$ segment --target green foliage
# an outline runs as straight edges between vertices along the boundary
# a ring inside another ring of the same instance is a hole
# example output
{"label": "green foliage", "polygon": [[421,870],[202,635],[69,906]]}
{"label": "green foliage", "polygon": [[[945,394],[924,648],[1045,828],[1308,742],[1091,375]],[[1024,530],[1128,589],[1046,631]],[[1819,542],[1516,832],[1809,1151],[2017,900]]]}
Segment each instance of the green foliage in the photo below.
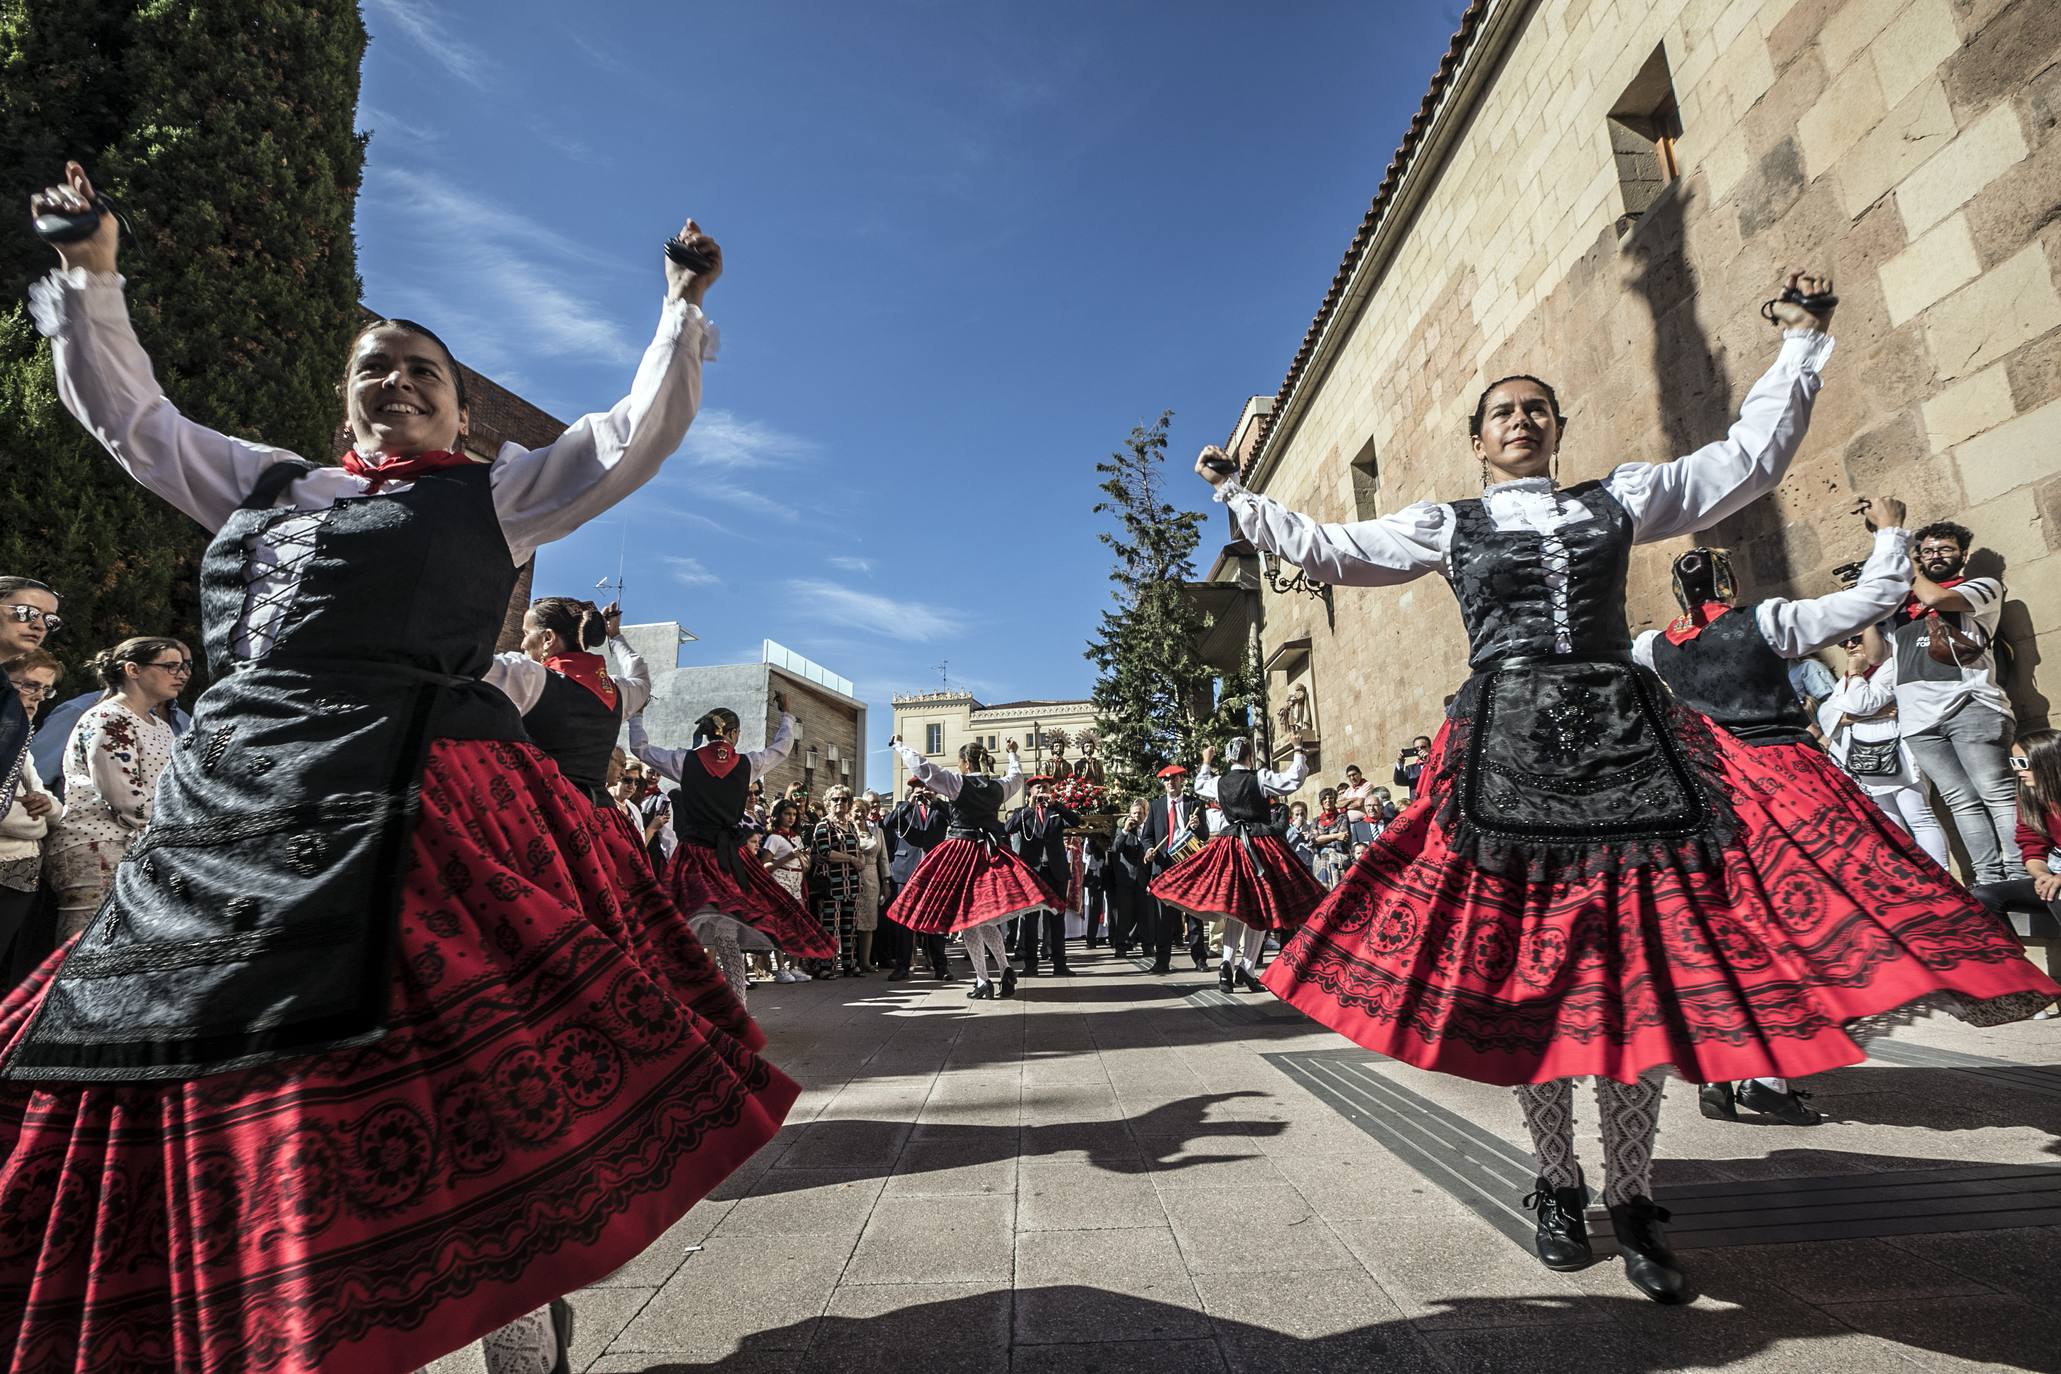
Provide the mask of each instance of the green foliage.
{"label": "green foliage", "polygon": [[1123,448],[1097,465],[1104,497],[1093,509],[1115,516],[1117,529],[1099,535],[1114,554],[1111,576],[1115,608],[1102,614],[1099,636],[1091,641],[1085,655],[1099,668],[1094,692],[1099,753],[1114,776],[1115,789],[1127,796],[1149,793],[1157,768],[1176,759],[1193,767],[1210,735],[1214,673],[1196,651],[1209,622],[1182,585],[1195,576],[1193,556],[1200,541],[1204,515],[1180,510],[1164,498],[1162,474],[1170,411],[1150,426],[1134,427]]}
{"label": "green foliage", "polygon": [[[340,411],[336,388],[360,296],[352,225],[365,141],[353,128],[365,31],[355,3],[270,1],[0,0],[0,185],[17,215],[30,192],[60,179],[64,160],[75,157],[124,207],[137,235],[121,245],[132,319],[165,391],[184,416],[223,431],[326,461]],[[49,645],[72,665],[131,633],[172,633],[198,646],[197,566],[207,533],[126,475],[58,402],[49,351],[18,304],[0,317],[0,572],[38,577],[61,592],[67,629]],[[55,260],[20,222],[0,238],[0,297],[18,303]]]}

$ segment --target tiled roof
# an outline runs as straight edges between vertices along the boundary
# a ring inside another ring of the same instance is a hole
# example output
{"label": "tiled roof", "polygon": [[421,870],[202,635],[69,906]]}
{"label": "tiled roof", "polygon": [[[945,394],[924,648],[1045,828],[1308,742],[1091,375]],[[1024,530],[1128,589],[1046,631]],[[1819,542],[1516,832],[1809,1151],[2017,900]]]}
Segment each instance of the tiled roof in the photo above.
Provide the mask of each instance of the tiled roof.
{"label": "tiled roof", "polygon": [[1343,298],[1359,260],[1385,216],[1393,196],[1418,147],[1432,123],[1440,103],[1474,39],[1492,0],[1470,0],[1455,34],[1412,121],[1377,190],[1276,395],[1273,412],[1258,418],[1259,434],[1242,468],[1248,475],[1266,450],[1276,416],[1281,415]]}

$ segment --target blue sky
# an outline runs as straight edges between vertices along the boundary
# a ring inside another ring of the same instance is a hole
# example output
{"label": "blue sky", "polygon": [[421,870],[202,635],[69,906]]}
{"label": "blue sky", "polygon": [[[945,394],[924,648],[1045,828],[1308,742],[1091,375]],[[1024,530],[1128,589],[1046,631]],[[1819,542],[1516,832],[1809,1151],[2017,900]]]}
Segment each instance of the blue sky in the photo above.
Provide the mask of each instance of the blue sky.
{"label": "blue sky", "polygon": [[[663,294],[658,245],[690,212],[724,244],[729,269],[707,302],[725,337],[693,433],[662,475],[613,514],[540,553],[537,593],[584,593],[628,551],[626,619],[676,619],[700,636],[683,662],[744,662],[768,636],[854,680],[884,747],[892,693],[936,689],[940,672],[987,701],[1086,695],[1093,674],[1081,651],[1109,597],[1093,466],[1139,422],[1173,409],[1171,467],[1227,433],[1247,395],[1274,391],[1458,20],[1459,0],[1368,0],[1330,4],[1110,3],[625,3],[584,7],[500,0],[363,0],[370,32],[358,123],[373,134],[357,219],[367,303],[430,323],[471,364],[563,418],[612,404],[626,388]],[[1204,507],[1201,483],[1177,475],[1175,491]]]}

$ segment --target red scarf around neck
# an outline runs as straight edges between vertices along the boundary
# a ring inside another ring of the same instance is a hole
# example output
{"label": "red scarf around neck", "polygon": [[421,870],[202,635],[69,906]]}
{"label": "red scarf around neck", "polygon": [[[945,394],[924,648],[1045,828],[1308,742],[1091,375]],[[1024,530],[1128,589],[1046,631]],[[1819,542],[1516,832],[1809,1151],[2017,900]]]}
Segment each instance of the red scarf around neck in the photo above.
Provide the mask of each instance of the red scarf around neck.
{"label": "red scarf around neck", "polygon": [[1725,603],[1707,602],[1671,621],[1664,631],[1665,636],[1669,642],[1678,645],[1696,638],[1700,632],[1717,618],[1733,608]]}
{"label": "red scarf around neck", "polygon": [[[1918,620],[1930,613],[1932,609],[1914,595],[1908,595],[1902,609],[1904,616],[1911,620]],[[1965,575],[1935,581],[1935,585],[1945,589],[1953,588],[1968,580]]]}
{"label": "red scarf around neck", "polygon": [[402,457],[379,456],[377,461],[368,462],[353,450],[344,454],[340,461],[343,468],[352,475],[368,480],[368,494],[376,494],[383,483],[391,481],[411,481],[422,474],[471,464],[474,460],[462,451],[436,451]]}
{"label": "red scarf around neck", "polygon": [[606,671],[605,661],[601,655],[583,651],[570,654],[549,656],[544,660],[545,666],[586,688],[612,709],[617,703],[617,689]]}

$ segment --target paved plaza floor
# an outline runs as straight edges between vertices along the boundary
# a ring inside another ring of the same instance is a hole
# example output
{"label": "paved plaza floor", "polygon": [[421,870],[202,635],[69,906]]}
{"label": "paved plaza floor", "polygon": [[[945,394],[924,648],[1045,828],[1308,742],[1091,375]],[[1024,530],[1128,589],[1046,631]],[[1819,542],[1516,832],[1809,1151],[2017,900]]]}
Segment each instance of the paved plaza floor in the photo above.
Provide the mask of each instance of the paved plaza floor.
{"label": "paved plaza floor", "polygon": [[[2061,1020],[1982,1031],[1931,1020],[1878,1044],[1873,1060],[1802,1083],[1834,1120],[1812,1129],[1705,1122],[1687,1085],[1670,1084],[1660,1138],[1659,1195],[1700,1296],[1689,1308],[1660,1308],[1630,1290],[1603,1230],[1597,1265],[1575,1275],[1546,1272],[1527,1248],[1529,1160],[1513,1095],[1369,1056],[1264,995],[1227,996],[1193,970],[1159,979],[1100,951],[1076,956],[1077,977],[1029,979],[1013,1001],[968,1002],[965,982],[845,980],[753,988],[750,1009],[771,1036],[767,1053],[806,1088],[781,1135],[635,1263],[577,1296],[576,1370],[656,1374],[666,1371],[1142,1374],[1161,1371],[1867,1371],[2061,1368]],[[1577,1097],[1583,1154],[1597,1160],[1593,1100]]]}

